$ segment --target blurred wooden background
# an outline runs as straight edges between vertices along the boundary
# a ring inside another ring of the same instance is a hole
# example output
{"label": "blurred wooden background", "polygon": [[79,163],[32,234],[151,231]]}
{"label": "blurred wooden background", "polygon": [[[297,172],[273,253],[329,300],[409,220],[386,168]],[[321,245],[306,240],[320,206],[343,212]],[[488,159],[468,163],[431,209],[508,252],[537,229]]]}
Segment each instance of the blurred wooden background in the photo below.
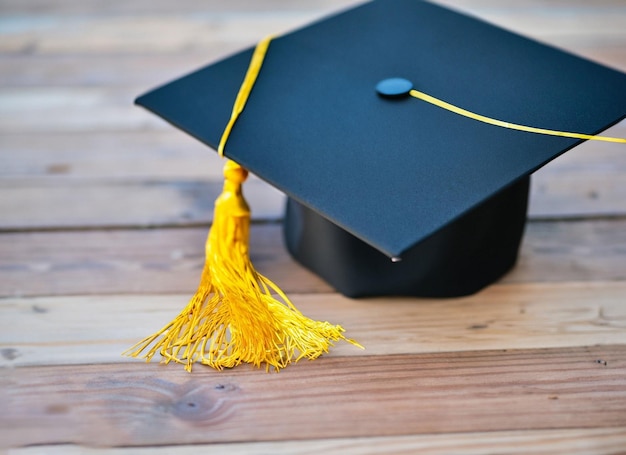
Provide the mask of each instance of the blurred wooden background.
{"label": "blurred wooden background", "polygon": [[[292,261],[282,246],[280,224],[283,196],[256,178],[248,182],[246,192],[257,221],[252,232],[252,257],[259,270],[281,284],[304,314],[341,323],[367,350],[340,345],[317,362],[302,362],[274,375],[244,367],[219,373],[198,366],[190,376],[178,367],[121,358],[120,351],[161,326],[182,308],[195,288],[203,262],[203,244],[221,182],[221,162],[213,152],[131,103],[137,94],[252,44],[269,33],[280,33],[359,2],[352,0],[289,1],[97,0],[0,0],[0,403],[0,452],[19,455],[95,453],[128,454],[190,454],[205,451],[237,453],[623,453],[626,446],[626,148],[616,144],[586,143],[535,174],[527,229],[518,267],[497,284],[470,298],[445,300],[409,299],[347,300]],[[626,72],[626,2],[622,0],[518,0],[439,0],[444,4]],[[626,121],[605,132],[626,138]]]}

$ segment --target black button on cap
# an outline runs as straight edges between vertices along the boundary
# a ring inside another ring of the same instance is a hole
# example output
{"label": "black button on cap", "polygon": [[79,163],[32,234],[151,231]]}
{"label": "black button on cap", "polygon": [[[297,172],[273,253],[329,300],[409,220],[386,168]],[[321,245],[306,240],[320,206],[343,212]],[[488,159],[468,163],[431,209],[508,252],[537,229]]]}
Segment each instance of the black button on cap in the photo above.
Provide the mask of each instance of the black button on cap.
{"label": "black button on cap", "polygon": [[408,96],[410,91],[413,87],[412,82],[406,79],[402,78],[389,78],[380,81],[376,86],[376,90],[379,95],[383,97],[390,98],[402,98]]}

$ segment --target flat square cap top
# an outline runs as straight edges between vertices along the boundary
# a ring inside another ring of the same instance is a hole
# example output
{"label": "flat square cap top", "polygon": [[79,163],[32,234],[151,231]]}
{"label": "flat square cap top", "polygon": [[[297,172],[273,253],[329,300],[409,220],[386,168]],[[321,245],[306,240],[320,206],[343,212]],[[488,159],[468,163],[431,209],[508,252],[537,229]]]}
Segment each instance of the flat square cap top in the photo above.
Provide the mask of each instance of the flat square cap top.
{"label": "flat square cap top", "polygon": [[[226,145],[225,155],[294,198],[387,255],[401,257],[404,252],[494,194],[581,142],[577,139],[541,135],[496,127],[454,114],[414,98],[388,99],[375,93],[379,81],[396,76],[410,80],[416,89],[482,115],[515,123],[563,131],[597,134],[626,116],[626,75],[442,7],[416,0],[376,0],[272,40],[256,83]],[[138,103],[215,149],[232,112],[233,104],[253,54],[251,48],[138,97]]]}

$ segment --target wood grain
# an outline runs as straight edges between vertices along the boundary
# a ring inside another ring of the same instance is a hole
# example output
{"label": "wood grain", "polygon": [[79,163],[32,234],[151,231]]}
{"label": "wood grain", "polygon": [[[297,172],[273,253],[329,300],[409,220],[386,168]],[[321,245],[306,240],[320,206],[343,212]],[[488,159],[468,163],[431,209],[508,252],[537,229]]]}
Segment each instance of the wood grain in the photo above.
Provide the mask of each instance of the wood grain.
{"label": "wood grain", "polygon": [[[389,354],[409,354],[448,351],[471,351],[622,344],[626,339],[626,282],[589,283],[558,283],[494,285],[471,297],[441,300],[433,299],[396,298],[353,300],[334,294],[290,294],[292,301],[303,313],[315,319],[332,321],[345,327],[348,337],[358,340],[366,349],[362,350],[346,343],[337,344],[328,357],[356,356],[367,357]],[[174,317],[190,299],[190,292],[184,295],[88,296],[70,296],[27,298],[8,298],[0,300],[0,366],[10,367],[134,361],[120,358],[120,353],[144,337],[156,331]]]}
{"label": "wood grain", "polygon": [[[26,4],[18,0],[0,0],[3,11],[7,13],[27,13],[31,16],[36,16],[42,14],[86,14],[90,15],[143,14],[147,12],[166,15],[177,13],[198,13],[198,3],[194,0],[180,0],[175,3],[165,0],[137,0],[127,3],[110,2],[104,4],[98,0],[68,1],[40,0],[32,0]],[[233,0],[226,2],[219,0],[205,0],[202,7],[208,11],[224,11],[234,13],[293,11],[310,10],[319,12],[336,9],[342,5],[357,3],[353,0],[317,0],[315,4],[302,0],[297,0],[287,3],[281,0],[266,0],[262,2],[251,2],[247,0]],[[238,15],[232,18],[237,20]]]}
{"label": "wood grain", "polygon": [[[0,222],[0,230],[20,230],[99,227],[145,227],[208,224],[212,219],[214,201],[221,192],[223,183],[207,181],[146,181],[142,182],[117,180],[99,181],[64,180],[62,186],[53,181],[30,182],[23,180],[17,182],[0,180],[0,212],[5,214]],[[259,180],[251,179],[246,185],[246,197],[252,209],[256,220],[275,220],[283,217],[284,197],[276,190]]]}
{"label": "wood grain", "polygon": [[[2,136],[2,148],[8,152],[0,157],[0,177],[13,179],[22,178],[84,178],[101,178],[168,179],[220,179],[222,162],[213,151],[199,142],[175,129],[170,127],[153,131],[138,130],[118,131],[113,134],[109,131],[81,131],[49,133],[32,131],[27,134],[11,132]],[[626,170],[626,162],[621,146],[607,143],[588,141],[555,160],[534,174],[536,179],[543,174],[543,179],[564,179],[571,172],[581,179],[601,174],[608,180],[620,180]],[[626,120],[605,131],[607,135],[626,136]],[[99,113],[91,113],[97,123]]]}
{"label": "wood grain", "polygon": [[[342,297],[290,259],[282,246],[280,226],[283,196],[253,178],[247,191],[257,221],[252,230],[252,258],[259,270],[278,281],[307,315],[340,323],[367,348],[365,352],[343,343],[315,363],[303,362],[274,375],[244,367],[220,373],[199,366],[189,375],[180,368],[119,357],[119,352],[178,313],[196,285],[214,199],[221,184],[221,160],[197,142],[131,104],[135,95],[252,44],[268,33],[279,33],[359,2],[354,0],[240,0],[103,2],[99,0],[0,0],[0,403],[0,455],[110,454],[115,455],[222,453],[232,454],[379,453],[619,454],[626,448],[626,153],[617,145],[588,142],[559,158],[534,174],[528,224],[517,267],[497,284],[469,298],[441,300],[391,298],[352,300]],[[437,0],[456,9],[626,72],[626,6],[623,0],[518,0]],[[626,138],[625,120],[604,133]]]}
{"label": "wood grain", "polygon": [[559,349],[441,353],[436,354],[369,356],[367,363],[355,358],[329,358],[316,362],[306,362],[277,374],[264,374],[246,367],[220,373],[199,368],[192,375],[173,365],[99,365],[21,368],[7,371],[2,389],[9,393],[0,415],[0,439],[10,446],[47,443],[69,443],[89,445],[131,445],[191,444],[214,442],[385,436],[413,434],[518,430],[616,427],[626,425],[626,390],[620,385],[626,371],[626,346],[612,346]]}
{"label": "wood grain", "polygon": [[[204,244],[208,229],[207,225],[195,228],[120,230],[103,230],[6,233],[0,236],[0,296],[12,296],[132,294],[187,294],[195,290],[204,260]],[[523,241],[517,266],[501,280],[501,283],[621,281],[626,281],[626,220],[537,221],[528,223]],[[254,224],[251,233],[251,257],[258,270],[280,284],[289,293],[327,293],[333,291],[322,280],[297,264],[289,256],[283,244],[281,225],[276,223]]]}
{"label": "wood grain", "polygon": [[[71,160],[48,159],[29,166],[45,170],[49,174],[46,178],[34,177],[23,177],[0,180],[0,213],[4,214],[0,219],[0,230],[26,230],[95,227],[114,227],[179,226],[210,222],[214,200],[221,190],[220,174],[221,164],[212,159],[207,161],[207,178],[137,178],[133,177],[69,178],[63,174],[71,172],[75,165]],[[614,150],[615,161],[596,161],[596,166],[582,164],[574,169],[567,169],[569,162],[564,163],[561,170],[556,167],[547,167],[534,177],[528,216],[532,219],[626,216],[626,185],[619,183],[626,180],[626,165],[621,164],[626,156]],[[251,206],[253,217],[258,220],[276,220],[283,217],[284,195],[266,183],[253,177],[246,184],[246,194]],[[195,163],[190,169],[206,169],[202,163]],[[24,163],[22,169],[27,169],[30,164]],[[163,159],[158,159],[158,164],[165,164]],[[84,164],[84,157],[77,159]],[[136,160],[131,166],[138,167]]]}
{"label": "wood grain", "polygon": [[[155,117],[131,105],[134,97],[146,89],[254,42],[269,31],[281,31],[356,2],[348,0],[337,3],[279,5],[272,3],[244,7],[246,0],[224,6],[211,1],[202,15],[189,3],[174,7],[162,1],[155,5],[141,1],[131,7],[109,6],[40,0],[28,6],[5,0],[1,5],[4,12],[1,69],[5,68],[0,79],[0,127],[3,148],[8,152],[0,156],[0,174],[11,177],[10,186],[0,191],[0,213],[11,213],[0,225],[8,229],[27,229],[106,226],[180,225],[210,221],[210,209],[203,201],[187,197],[190,192],[202,197],[203,184],[197,180],[218,178],[220,168],[211,153],[201,154],[202,148]],[[449,1],[445,4],[592,58],[596,57],[613,67],[626,68],[622,4],[612,1],[596,2],[593,9],[580,1],[568,3],[527,2],[523,6],[491,1]],[[529,214],[533,217],[621,216],[625,213],[626,187],[615,182],[626,181],[626,156],[614,146],[603,144],[586,144],[535,174]],[[280,217],[282,197],[268,187],[255,187],[253,193],[271,206],[270,213],[260,213],[261,219]],[[626,137],[624,122],[607,133]],[[110,201],[121,201],[128,203],[115,213]],[[43,183],[29,179],[33,176],[53,178]],[[154,196],[164,201],[162,206],[147,201]],[[110,182],[111,177],[137,181]],[[88,177],[78,184],[73,177]],[[211,202],[214,193],[209,190],[206,197]],[[110,199],[97,196],[110,191]],[[160,188],[155,193],[155,177]],[[178,154],[177,141],[183,150]],[[578,18],[584,17],[584,28]]]}
{"label": "wood grain", "polygon": [[[189,138],[169,133],[147,134],[121,134],[112,139],[110,135],[65,134],[34,136],[10,135],[4,138],[7,154],[0,158],[0,214],[0,229],[33,229],[66,227],[109,226],[123,227],[207,223],[211,220],[213,200],[220,190],[222,162],[216,155]],[[626,154],[618,147],[595,143],[584,145],[551,163],[533,175],[529,213],[531,219],[626,215],[626,186],[619,182],[626,182]],[[256,219],[277,219],[283,216],[284,195],[253,176],[246,185],[246,193]]]}
{"label": "wood grain", "polygon": [[[186,5],[167,7],[162,4],[148,7],[146,2],[139,2],[131,8],[109,8],[105,20],[92,12],[107,10],[92,4],[93,10],[73,7],[51,7],[53,2],[44,1],[39,9],[22,7],[21,11],[30,11],[31,16],[42,19],[31,24],[21,22],[8,29],[12,32],[1,48],[6,52],[60,52],[79,51],[87,48],[91,51],[114,50],[122,53],[130,51],[155,51],[164,52],[193,48],[221,41],[256,40],[264,34],[280,32],[328,13],[360,2],[344,1],[331,4],[322,2],[314,8],[297,1],[295,7],[269,5],[253,8],[246,8],[211,4],[204,8],[212,14],[202,14]],[[534,6],[527,3],[522,7],[494,2],[468,2],[451,0],[439,2],[522,33],[550,37],[574,37],[578,39],[603,43],[622,40],[623,32],[620,12],[624,6],[614,1],[595,2],[593,9],[587,8],[584,2],[556,3],[536,2]],[[49,28],[52,18],[63,25],[63,29],[51,34]],[[7,14],[18,7],[13,2],[4,1],[2,7]],[[583,29],[575,18],[583,14],[587,20]],[[232,17],[233,11],[238,13],[236,21]],[[71,39],[81,35],[82,40]],[[272,10],[272,15],[262,14]],[[68,14],[73,8],[75,14]],[[142,20],[136,20],[139,13]]]}
{"label": "wood grain", "polygon": [[27,179],[46,179],[51,180],[78,179],[85,180],[120,179],[140,181],[155,181],[198,180],[221,181],[223,160],[198,141],[172,128],[161,131],[119,131],[115,133],[99,131],[41,134],[7,134],[2,137],[2,147],[8,152],[0,157],[0,178],[14,180]]}
{"label": "wood grain", "polygon": [[[213,200],[220,191],[222,160],[192,139],[173,132],[108,134],[67,133],[38,135],[10,134],[2,139],[7,154],[0,155],[0,211],[0,229],[40,229],[44,228],[109,226],[124,227],[207,223],[211,220]],[[626,175],[626,154],[613,144],[589,143],[567,153],[534,174],[532,182],[529,215],[531,219],[626,216]],[[246,193],[256,219],[275,220],[283,216],[284,195],[253,176],[246,185]],[[626,137],[625,122],[610,130]]]}
{"label": "wood grain", "polygon": [[[6,233],[0,237],[0,251],[5,252],[0,257],[0,296],[57,295],[84,294],[131,294],[190,293],[196,288],[204,261],[204,245],[208,231],[208,225],[196,228],[181,228],[175,229],[62,231],[26,233]],[[318,278],[295,263],[288,255],[282,243],[282,227],[275,223],[252,225],[251,257],[258,270],[271,276],[275,281],[283,283],[285,291],[303,293],[331,292],[331,288]]]}
{"label": "wood grain", "polygon": [[271,442],[214,444],[201,444],[189,446],[104,448],[91,448],[67,445],[29,447],[10,450],[7,455],[98,455],[106,454],[117,455],[175,454],[180,455],[195,455],[200,452],[219,453],[227,453],[231,455],[301,455],[319,453],[327,455],[366,454],[374,455],[381,454],[412,455],[416,453],[427,455],[440,455],[454,453],[462,453],[466,455],[483,455],[487,452],[508,455],[521,455],[555,453],[562,453],[571,455],[608,454],[621,454],[626,443],[626,431],[622,428],[611,428],[597,429],[586,429],[498,431],[488,432],[376,437],[344,438]]}

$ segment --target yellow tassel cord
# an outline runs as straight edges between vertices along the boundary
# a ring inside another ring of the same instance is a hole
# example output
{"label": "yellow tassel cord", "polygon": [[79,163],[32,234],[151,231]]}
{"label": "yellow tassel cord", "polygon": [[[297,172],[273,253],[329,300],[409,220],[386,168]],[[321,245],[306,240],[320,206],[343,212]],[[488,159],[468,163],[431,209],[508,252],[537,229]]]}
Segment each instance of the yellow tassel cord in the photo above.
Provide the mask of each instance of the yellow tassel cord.
{"label": "yellow tassel cord", "polygon": [[[216,201],[213,222],[206,244],[206,261],[198,289],[186,308],[172,321],[155,334],[146,338],[124,353],[135,358],[147,350],[144,356],[148,362],[157,353],[161,354],[164,363],[175,362],[184,364],[187,371],[191,371],[193,362],[200,362],[219,370],[247,363],[277,370],[303,358],[314,359],[327,352],[334,341],[343,340],[360,347],[358,343],[345,338],[341,326],[309,319],[296,309],[278,286],[255,270],[250,260],[248,247],[250,218],[250,211],[242,193],[241,185],[247,177],[247,171],[229,159],[224,168],[225,183],[223,191]],[[258,45],[237,98],[233,113],[220,143],[219,152],[223,153],[224,145],[237,118],[242,111],[262,63],[269,41],[269,37]]]}
{"label": "yellow tassel cord", "polygon": [[522,131],[540,134],[573,138],[579,139],[592,140],[620,143],[626,143],[626,138],[620,138],[601,136],[559,131],[533,127],[502,121],[481,115],[456,106],[417,90],[410,90],[410,95],[416,98],[452,112],[481,122],[496,126]]}
{"label": "yellow tassel cord", "polygon": [[225,145],[235,123],[244,108],[261,68],[270,43],[273,36],[266,37],[257,44],[247,71],[235,101],[230,119],[222,135],[218,148],[218,154],[223,157]]}

